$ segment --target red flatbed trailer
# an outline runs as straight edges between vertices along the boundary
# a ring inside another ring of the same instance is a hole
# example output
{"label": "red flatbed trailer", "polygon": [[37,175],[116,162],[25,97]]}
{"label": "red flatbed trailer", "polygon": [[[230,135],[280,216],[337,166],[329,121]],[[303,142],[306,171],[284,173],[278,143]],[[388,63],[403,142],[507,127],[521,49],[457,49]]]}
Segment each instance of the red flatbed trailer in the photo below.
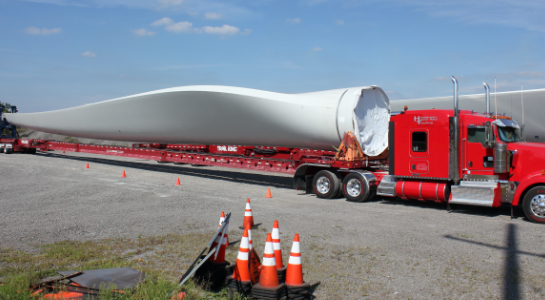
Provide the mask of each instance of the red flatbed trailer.
{"label": "red flatbed trailer", "polygon": [[[110,146],[62,142],[46,140],[13,138],[0,138],[0,148],[6,153],[20,152],[27,153],[34,153],[38,151],[66,151],[126,157],[154,160],[160,163],[170,163],[215,166],[273,172],[291,174],[295,174],[299,167],[307,165],[318,165],[326,167],[347,169],[363,167],[361,161],[341,161],[334,158],[337,152],[332,151],[277,147],[263,147],[232,145],[200,145],[178,144],[135,144],[131,147]],[[375,164],[372,160],[371,164]]]}

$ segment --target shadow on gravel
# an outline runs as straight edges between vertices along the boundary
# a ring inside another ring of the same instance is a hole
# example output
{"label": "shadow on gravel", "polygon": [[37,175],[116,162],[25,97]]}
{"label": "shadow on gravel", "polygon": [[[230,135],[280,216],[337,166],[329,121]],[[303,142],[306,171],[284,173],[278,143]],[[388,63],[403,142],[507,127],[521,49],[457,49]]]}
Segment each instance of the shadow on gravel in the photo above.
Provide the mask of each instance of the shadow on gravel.
{"label": "shadow on gravel", "polygon": [[[497,207],[493,208],[463,205],[451,205],[451,209],[453,210],[448,213],[457,213],[461,214],[482,216],[487,217],[508,216],[512,215],[509,207]],[[447,212],[447,205],[442,203],[437,203],[429,201],[404,200],[397,198],[380,198],[376,199],[381,203],[380,204],[396,206],[419,207],[437,210],[442,210]],[[518,208],[515,207],[515,211],[514,218],[522,216]]]}
{"label": "shadow on gravel", "polygon": [[270,186],[280,188],[293,189],[292,178],[272,175],[255,174],[249,173],[218,170],[213,170],[201,167],[197,168],[193,167],[185,167],[181,165],[170,165],[160,164],[154,165],[147,163],[124,161],[120,161],[112,159],[84,157],[76,157],[51,153],[35,154],[45,157],[51,157],[63,159],[75,160],[85,162],[126,167],[158,172],[191,176],[212,179],[243,183],[265,186]]}
{"label": "shadow on gravel", "polygon": [[524,255],[541,258],[545,258],[545,253],[541,254],[518,250],[516,224],[508,224],[507,231],[507,245],[503,247],[465,239],[448,235],[443,236],[448,239],[459,241],[504,251],[505,255],[504,270],[503,276],[504,280],[503,285],[503,299],[515,300],[521,298],[520,283],[521,283],[520,274],[520,269],[518,255]]}

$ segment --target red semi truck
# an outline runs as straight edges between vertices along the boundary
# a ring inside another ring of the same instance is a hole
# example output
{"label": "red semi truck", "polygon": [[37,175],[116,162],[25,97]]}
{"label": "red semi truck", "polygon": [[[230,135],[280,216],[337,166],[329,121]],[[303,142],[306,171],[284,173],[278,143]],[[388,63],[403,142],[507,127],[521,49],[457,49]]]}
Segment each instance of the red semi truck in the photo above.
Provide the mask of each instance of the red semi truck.
{"label": "red semi truck", "polygon": [[[4,153],[60,150],[140,158],[181,164],[208,165],[294,174],[294,188],[316,193],[318,198],[332,198],[344,196],[347,200],[360,202],[369,200],[376,195],[422,201],[490,207],[508,206],[512,207],[521,206],[527,218],[532,222],[545,223],[545,145],[521,141],[520,129],[516,122],[507,117],[491,114],[487,92],[487,113],[480,113],[458,109],[457,81],[453,78],[455,88],[454,97],[454,110],[406,110],[392,114],[389,126],[389,148],[379,156],[371,157],[365,156],[354,135],[349,132],[344,135],[342,143],[337,151],[273,147],[261,147],[234,145],[184,145],[140,144],[129,147],[101,146],[38,140],[21,139],[16,136],[0,138],[0,148]],[[10,126],[4,122],[3,126]]]}

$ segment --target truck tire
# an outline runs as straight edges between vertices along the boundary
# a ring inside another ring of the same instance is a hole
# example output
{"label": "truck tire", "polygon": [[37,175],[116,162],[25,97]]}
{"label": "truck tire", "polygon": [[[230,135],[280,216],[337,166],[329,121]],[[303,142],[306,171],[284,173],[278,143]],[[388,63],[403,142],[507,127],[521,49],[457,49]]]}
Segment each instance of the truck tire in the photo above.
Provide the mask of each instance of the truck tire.
{"label": "truck tire", "polygon": [[344,176],[340,173],[336,173],[337,176],[339,181],[339,188],[336,196],[334,197],[337,198],[344,198],[343,187],[343,182]]}
{"label": "truck tire", "polygon": [[340,181],[336,174],[330,171],[326,170],[321,170],[314,176],[313,181],[313,188],[316,195],[320,198],[328,199],[335,198],[338,194],[340,187]]}
{"label": "truck tire", "polygon": [[540,223],[545,223],[545,186],[541,185],[533,188],[528,191],[524,197],[523,204],[523,210],[526,216],[531,222]]}
{"label": "truck tire", "polygon": [[351,172],[345,176],[342,186],[342,190],[345,197],[348,201],[359,202],[364,202],[371,199],[375,195],[368,190],[369,186],[366,180],[360,173],[356,172]]}
{"label": "truck tire", "polygon": [[8,147],[4,148],[4,153],[7,154],[12,154],[13,152],[13,148],[6,148]]}

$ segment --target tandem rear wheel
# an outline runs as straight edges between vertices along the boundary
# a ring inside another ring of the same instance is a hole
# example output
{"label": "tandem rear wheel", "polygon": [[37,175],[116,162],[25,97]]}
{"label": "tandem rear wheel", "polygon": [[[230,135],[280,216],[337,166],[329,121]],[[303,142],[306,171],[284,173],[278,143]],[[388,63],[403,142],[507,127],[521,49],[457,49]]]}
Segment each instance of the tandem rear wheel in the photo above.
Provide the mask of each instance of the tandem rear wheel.
{"label": "tandem rear wheel", "polygon": [[313,188],[315,193],[317,197],[326,199],[330,199],[338,197],[341,186],[341,181],[339,177],[334,172],[327,170],[322,170],[317,172],[313,179]]}
{"label": "tandem rear wheel", "polygon": [[371,191],[368,180],[359,172],[352,172],[346,175],[342,183],[342,190],[343,194],[348,201],[359,202],[363,202],[367,201],[371,199],[375,196],[375,191]]}
{"label": "tandem rear wheel", "polygon": [[528,191],[524,197],[522,205],[523,206],[523,210],[526,216],[531,222],[540,223],[545,223],[545,186],[541,185],[533,188]]}

